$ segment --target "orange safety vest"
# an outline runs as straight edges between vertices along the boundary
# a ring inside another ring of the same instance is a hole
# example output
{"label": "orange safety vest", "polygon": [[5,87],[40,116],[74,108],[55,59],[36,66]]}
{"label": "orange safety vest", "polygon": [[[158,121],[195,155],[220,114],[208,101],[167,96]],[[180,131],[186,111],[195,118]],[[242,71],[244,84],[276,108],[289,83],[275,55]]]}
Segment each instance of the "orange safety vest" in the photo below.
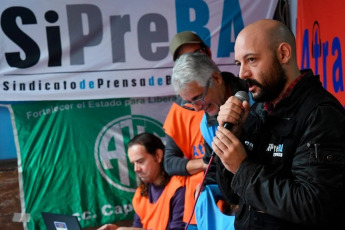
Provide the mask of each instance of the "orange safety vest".
{"label": "orange safety vest", "polygon": [[[175,103],[173,103],[169,112],[167,116],[163,127],[167,135],[171,137],[182,151],[187,159],[202,158],[205,153],[204,140],[201,133],[200,129],[200,125],[202,118],[204,114],[204,111],[194,111],[188,110],[180,106]],[[202,180],[204,173],[203,171],[190,176],[186,176],[185,210],[183,219],[186,224],[188,222],[192,214],[195,200],[194,196],[196,187]],[[196,224],[195,214],[194,213],[190,224]]]}
{"label": "orange safety vest", "polygon": [[150,203],[148,196],[141,196],[140,192],[140,188],[137,188],[132,201],[133,206],[136,213],[140,218],[143,228],[153,230],[161,230],[166,229],[168,224],[170,212],[170,202],[171,198],[175,195],[177,189],[181,187],[185,186],[185,178],[182,176],[172,176],[169,182],[165,187],[162,193],[158,199],[155,203]]}

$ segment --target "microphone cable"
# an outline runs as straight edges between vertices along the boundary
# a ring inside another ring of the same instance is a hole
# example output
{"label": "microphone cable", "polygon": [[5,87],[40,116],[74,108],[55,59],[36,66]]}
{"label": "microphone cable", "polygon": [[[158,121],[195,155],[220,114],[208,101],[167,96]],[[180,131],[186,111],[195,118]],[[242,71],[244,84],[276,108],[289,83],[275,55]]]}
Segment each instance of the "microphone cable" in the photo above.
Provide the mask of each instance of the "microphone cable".
{"label": "microphone cable", "polygon": [[191,221],[194,214],[195,209],[197,201],[200,195],[200,194],[204,187],[204,182],[207,174],[209,170],[211,164],[215,155],[215,153],[216,152],[212,151],[210,160],[209,161],[209,162],[204,174],[203,179],[202,179],[200,188],[195,199],[194,205],[192,211],[190,218],[185,227],[185,230],[187,230],[188,226],[189,226]]}

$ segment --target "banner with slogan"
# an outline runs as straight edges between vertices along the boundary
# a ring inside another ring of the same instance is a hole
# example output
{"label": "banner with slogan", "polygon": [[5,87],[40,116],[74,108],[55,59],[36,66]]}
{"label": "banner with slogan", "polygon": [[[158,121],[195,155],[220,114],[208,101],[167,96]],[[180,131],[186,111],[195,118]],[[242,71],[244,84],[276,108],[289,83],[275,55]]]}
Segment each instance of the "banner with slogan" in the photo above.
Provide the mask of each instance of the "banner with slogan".
{"label": "banner with slogan", "polygon": [[113,223],[120,220],[132,220],[134,212],[131,201],[138,182],[133,168],[127,156],[127,143],[134,136],[145,131],[153,133],[162,138],[165,144],[165,135],[162,125],[172,102],[176,100],[175,96],[160,97],[109,99],[65,101],[47,101],[22,103],[9,106],[12,116],[14,131],[16,138],[19,178],[22,208],[21,218],[24,223],[24,229],[45,229],[41,212],[50,212],[77,216],[83,228],[91,226],[98,226],[105,223]]}
{"label": "banner with slogan", "polygon": [[298,1],[297,16],[297,26],[296,33],[297,51],[298,63],[301,69],[306,69],[311,68],[314,72],[314,73],[319,75],[324,88],[333,94],[342,104],[345,108],[345,89],[344,74],[345,58],[344,54],[345,44],[345,27],[344,23],[345,17],[343,10],[344,10],[344,0],[335,0],[327,2],[320,0],[304,0],[302,1]]}
{"label": "banner with slogan", "polygon": [[195,31],[211,48],[212,57],[222,70],[237,73],[238,69],[234,64],[234,42],[237,35],[244,26],[259,19],[272,18],[278,0],[187,0],[144,0],[105,0],[101,1],[69,0],[50,1],[42,0],[2,0],[0,7],[1,20],[0,97],[2,101],[74,100],[115,98],[165,96],[174,94],[171,82],[172,57],[169,51],[169,43],[176,33],[187,30]]}

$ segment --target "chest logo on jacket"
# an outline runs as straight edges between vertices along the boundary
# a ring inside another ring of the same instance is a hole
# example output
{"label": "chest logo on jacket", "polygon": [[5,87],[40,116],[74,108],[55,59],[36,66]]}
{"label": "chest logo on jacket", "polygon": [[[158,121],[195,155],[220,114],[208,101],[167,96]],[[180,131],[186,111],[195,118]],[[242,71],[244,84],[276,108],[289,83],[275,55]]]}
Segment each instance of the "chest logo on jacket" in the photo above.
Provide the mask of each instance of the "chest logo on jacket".
{"label": "chest logo on jacket", "polygon": [[266,152],[271,152],[274,154],[271,156],[276,157],[283,157],[283,146],[285,145],[281,144],[276,145],[271,143],[272,144],[269,144],[266,150]]}

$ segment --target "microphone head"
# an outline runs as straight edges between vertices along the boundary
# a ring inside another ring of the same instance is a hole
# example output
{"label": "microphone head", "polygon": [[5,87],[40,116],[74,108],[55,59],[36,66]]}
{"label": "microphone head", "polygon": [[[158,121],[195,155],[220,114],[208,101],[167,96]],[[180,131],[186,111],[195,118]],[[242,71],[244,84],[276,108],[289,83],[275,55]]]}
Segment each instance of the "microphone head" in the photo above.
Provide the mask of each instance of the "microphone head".
{"label": "microphone head", "polygon": [[249,96],[247,92],[243,91],[238,91],[234,96],[242,101],[242,102],[245,101],[249,102]]}

